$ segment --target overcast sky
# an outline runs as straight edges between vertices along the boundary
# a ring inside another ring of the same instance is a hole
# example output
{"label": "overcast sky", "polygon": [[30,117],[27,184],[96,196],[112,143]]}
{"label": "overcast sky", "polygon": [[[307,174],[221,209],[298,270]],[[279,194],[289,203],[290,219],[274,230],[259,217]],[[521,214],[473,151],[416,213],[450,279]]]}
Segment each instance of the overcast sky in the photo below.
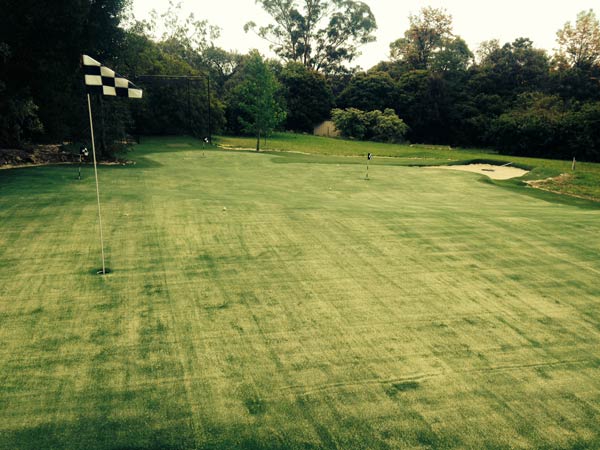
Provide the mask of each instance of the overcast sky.
{"label": "overcast sky", "polygon": [[[556,31],[564,26],[567,21],[575,21],[578,11],[593,9],[600,16],[600,6],[597,0],[434,0],[430,1],[408,0],[364,0],[372,9],[378,24],[377,41],[362,48],[363,55],[357,61],[365,70],[388,57],[390,43],[400,37],[407,28],[409,14],[418,12],[422,7],[429,6],[444,8],[453,16],[454,33],[466,40],[471,50],[475,51],[483,40],[499,39],[501,43],[511,42],[518,37],[527,37],[534,41],[534,46],[552,51],[555,46]],[[207,19],[211,24],[221,27],[221,37],[216,44],[228,50],[237,50],[242,53],[257,47],[264,55],[270,55],[268,44],[251,33],[245,34],[242,25],[253,19],[259,26],[268,23],[269,18],[254,0],[181,0],[184,14],[193,12],[198,19]],[[135,17],[139,19],[146,18],[153,8],[162,13],[168,8],[168,0],[133,0],[133,10]]]}

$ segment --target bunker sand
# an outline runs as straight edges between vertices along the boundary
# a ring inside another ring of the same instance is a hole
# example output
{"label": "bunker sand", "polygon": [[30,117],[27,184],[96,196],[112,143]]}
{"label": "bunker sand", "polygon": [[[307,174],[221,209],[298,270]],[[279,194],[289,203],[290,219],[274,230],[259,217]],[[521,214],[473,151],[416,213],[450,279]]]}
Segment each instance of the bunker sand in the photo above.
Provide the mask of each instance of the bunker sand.
{"label": "bunker sand", "polygon": [[503,180],[520,177],[530,172],[523,169],[509,166],[499,166],[488,164],[471,164],[467,165],[434,166],[428,168],[444,169],[464,171],[482,174],[496,180]]}

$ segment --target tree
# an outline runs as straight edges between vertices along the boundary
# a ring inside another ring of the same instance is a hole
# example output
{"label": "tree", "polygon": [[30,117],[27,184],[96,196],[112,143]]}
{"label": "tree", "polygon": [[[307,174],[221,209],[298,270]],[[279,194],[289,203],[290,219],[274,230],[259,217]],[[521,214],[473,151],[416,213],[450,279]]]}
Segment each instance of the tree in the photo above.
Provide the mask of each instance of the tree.
{"label": "tree", "polygon": [[409,138],[412,142],[426,142],[430,140],[436,140],[436,135],[447,127],[442,122],[440,116],[440,108],[438,100],[439,95],[435,94],[440,90],[435,88],[431,74],[425,70],[413,70],[402,75],[398,83],[398,104],[395,110],[401,112],[402,116],[410,126],[411,130]]}
{"label": "tree", "polygon": [[401,61],[408,65],[412,70],[422,70],[431,68],[431,64],[436,54],[441,49],[448,46],[453,39],[452,30],[452,16],[448,14],[445,10],[431,7],[421,8],[420,15],[410,15],[409,18],[410,25],[408,30],[404,33],[404,37],[395,41],[390,44],[390,56],[393,61]]}
{"label": "tree", "polygon": [[[212,41],[218,37],[219,29],[211,25],[205,20],[197,20],[193,14],[187,16],[181,15],[181,4],[170,1],[168,9],[160,14],[153,9],[150,20],[130,22],[121,54],[127,73],[161,76],[179,76],[183,78],[169,80],[161,79],[153,81],[146,80],[142,82],[145,89],[144,97],[134,111],[137,132],[143,134],[189,134],[199,137],[206,137],[211,132],[219,132],[225,125],[224,106],[218,97],[223,95],[223,86],[238,66],[241,56],[215,47]],[[157,34],[158,29],[163,30],[161,35]]]}
{"label": "tree", "polygon": [[382,72],[371,72],[367,73],[360,73],[356,75],[342,92],[338,98],[337,104],[341,107],[354,107],[363,110],[382,110],[395,104],[396,93],[397,89],[396,84],[389,74]]}
{"label": "tree", "polygon": [[568,21],[564,27],[557,32],[557,43],[559,47],[556,55],[556,59],[559,65],[566,65],[567,67],[588,68],[600,64],[600,23],[596,17],[594,10],[591,10],[578,13],[575,26]]}
{"label": "tree", "polygon": [[463,39],[458,36],[453,39],[444,40],[441,46],[432,59],[431,66],[431,70],[435,72],[452,73],[462,72],[466,71],[472,61],[474,56]]}
{"label": "tree", "polygon": [[391,143],[402,141],[410,128],[399,118],[393,109],[387,108],[382,113],[379,111],[372,111],[375,113],[374,122],[372,126],[373,140]]}
{"label": "tree", "polygon": [[470,67],[462,91],[465,98],[463,104],[463,116],[460,123],[462,145],[497,146],[498,142],[495,124],[499,116],[513,109],[521,94],[533,92],[550,92],[549,59],[545,51],[534,47],[532,41],[527,38],[518,38],[513,42],[502,45],[496,40],[484,41],[477,51],[477,64]]}
{"label": "tree", "polygon": [[[41,2],[33,0],[3,0],[0,4],[0,40],[10,51],[0,69],[0,78],[6,87],[5,94],[0,94],[4,98],[17,93],[9,113],[29,117],[27,127],[40,128],[35,122],[30,121],[36,114],[44,128],[44,135],[37,138],[55,142],[80,136],[85,128],[86,114],[85,98],[83,90],[82,74],[79,68],[81,53],[88,53],[109,65],[118,52],[123,39],[123,31],[119,26],[127,0],[98,0],[94,1],[64,0],[57,2]],[[12,119],[3,118],[13,123],[20,120],[16,116]]]}
{"label": "tree", "polygon": [[525,93],[518,97],[515,107],[499,116],[492,124],[492,135],[495,141],[495,145],[502,153],[562,159],[569,159],[575,156],[580,160],[595,161],[600,161],[600,102],[591,102],[580,105],[571,105],[558,96],[539,93]]}
{"label": "tree", "polygon": [[[377,27],[375,19],[368,5],[360,1],[350,0],[303,0],[303,8],[298,7],[296,0],[256,0],[273,19],[274,23],[258,28],[257,34],[271,44],[271,49],[286,62],[291,61],[300,62],[308,68],[326,73],[336,73],[345,62],[352,62],[359,54],[359,47],[375,40],[373,34]],[[246,31],[257,29],[255,22],[248,22],[244,27]]]}
{"label": "tree", "polygon": [[567,151],[565,157],[577,156],[578,159],[590,161],[600,162],[600,102],[592,102],[584,104],[579,110],[569,112],[563,123],[561,136],[566,136],[562,143]]}
{"label": "tree", "polygon": [[[556,141],[561,122],[565,113],[564,103],[560,97],[547,95],[540,93],[524,93],[519,96],[514,108],[504,113],[497,118],[492,125],[492,134],[494,138],[496,147],[504,153],[519,155],[540,156],[548,155],[557,148]],[[552,155],[556,157],[563,155]]]}
{"label": "tree", "polygon": [[518,38],[512,43],[507,43],[500,47],[493,45],[488,49],[473,73],[479,90],[491,95],[498,95],[513,98],[523,92],[544,90],[548,82],[550,63],[545,50],[534,48],[532,40],[526,38]]}
{"label": "tree", "polygon": [[341,109],[337,108],[332,110],[331,114],[334,124],[344,137],[363,140],[367,132],[368,124],[364,111],[354,108]]}
{"label": "tree", "polygon": [[260,151],[260,137],[272,132],[285,118],[285,112],[277,102],[276,95],[279,85],[274,75],[269,69],[258,51],[252,51],[243,69],[243,79],[232,91],[232,101],[240,112],[237,118],[244,132],[256,135],[256,151]]}
{"label": "tree", "polygon": [[[26,89],[20,92],[13,91],[9,92],[6,87],[6,83],[0,77],[0,145],[10,147],[22,147],[25,141],[33,135],[42,131],[43,127],[37,115],[38,108],[31,98]],[[0,74],[4,74],[6,61],[9,59],[11,52],[9,46],[4,43],[0,43]]]}
{"label": "tree", "polygon": [[556,68],[550,72],[551,90],[559,94],[566,100],[580,102],[596,101],[600,100],[600,64],[590,68],[572,67],[561,66]]}
{"label": "tree", "polygon": [[[212,46],[212,42],[220,36],[220,28],[211,24],[206,20],[198,20],[193,13],[184,16],[181,9],[181,2],[175,3],[170,0],[166,11],[160,13],[153,9],[150,13],[150,19],[138,21],[134,20],[129,25],[129,30],[135,34],[142,35],[159,43],[163,51],[182,59],[195,67],[201,62],[203,53]],[[159,29],[163,32],[159,35]]]}
{"label": "tree", "polygon": [[283,95],[287,108],[286,129],[311,133],[315,125],[328,118],[333,104],[333,95],[330,87],[323,75],[309,69],[299,63],[290,62],[283,69],[279,77],[283,90]]}
{"label": "tree", "polygon": [[552,73],[553,88],[566,100],[575,100],[580,102],[595,101],[600,100],[600,54],[600,24],[593,11],[581,11],[577,17],[575,27],[568,21],[563,28],[557,32],[557,42],[559,47],[553,60],[554,65]]}
{"label": "tree", "polygon": [[356,108],[351,108],[341,109],[337,108],[332,110],[331,115],[336,127],[342,134],[345,137],[362,140],[370,139],[389,143],[402,141],[408,130],[408,126],[398,117],[393,109],[385,109],[383,113],[379,110],[374,110],[366,112]]}
{"label": "tree", "polygon": [[402,62],[398,61],[381,61],[375,65],[368,70],[367,73],[375,73],[380,72],[388,74],[394,81],[398,81],[403,74],[410,70],[407,65]]}
{"label": "tree", "polygon": [[216,97],[211,84],[211,90],[209,99],[206,71],[194,68],[183,56],[166,52],[161,44],[154,42],[145,36],[129,31],[126,35],[124,49],[122,53],[125,69],[128,73],[135,74],[166,76],[184,76],[197,77],[193,80],[179,79],[150,81],[146,80],[138,83],[145,90],[142,100],[131,106],[136,124],[136,131],[141,134],[189,134],[199,137],[205,137],[209,134],[208,113],[210,100],[210,119],[211,131],[218,131],[224,125],[224,107]]}
{"label": "tree", "polygon": [[6,93],[3,85],[0,81],[0,98],[5,97],[4,101],[0,102],[0,145],[19,148],[33,136],[38,135],[43,131],[43,127],[37,115],[38,108],[29,96],[13,95]]}
{"label": "tree", "polygon": [[227,51],[219,47],[211,45],[202,52],[202,61],[210,75],[211,83],[212,88],[217,91],[219,95],[223,96],[225,83],[232,77],[242,62],[242,55],[234,51]]}
{"label": "tree", "polygon": [[499,39],[492,39],[481,42],[478,48],[475,53],[476,53],[476,63],[481,65],[485,61],[489,59],[493,53],[498,51],[501,48]]}

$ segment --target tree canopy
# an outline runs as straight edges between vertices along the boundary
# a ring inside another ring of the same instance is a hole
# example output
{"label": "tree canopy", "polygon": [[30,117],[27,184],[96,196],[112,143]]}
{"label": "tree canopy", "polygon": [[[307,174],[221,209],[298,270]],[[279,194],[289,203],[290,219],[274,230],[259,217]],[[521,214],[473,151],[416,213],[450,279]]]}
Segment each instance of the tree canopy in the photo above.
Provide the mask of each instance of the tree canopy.
{"label": "tree canopy", "polygon": [[571,67],[588,68],[600,64],[600,24],[593,10],[589,10],[580,12],[577,17],[574,27],[571,22],[567,22],[564,27],[557,32],[557,43],[559,47],[556,56],[559,63],[565,64]]}
{"label": "tree canopy", "polygon": [[285,129],[303,132],[312,132],[315,125],[329,117],[334,100],[331,88],[325,77],[321,74],[307,68],[300,63],[290,62],[281,70],[279,77],[282,87],[283,96],[287,107],[287,117],[285,123]]}
{"label": "tree canopy", "polygon": [[403,37],[398,39],[390,44],[390,58],[395,61],[400,61],[412,69],[418,70],[431,68],[436,58],[443,52],[448,52],[454,49],[469,54],[465,49],[466,45],[455,44],[452,29],[452,16],[442,9],[430,7],[421,8],[419,15],[409,15],[410,26],[405,32]]}
{"label": "tree canopy", "polygon": [[279,88],[279,84],[271,70],[257,51],[252,51],[242,70],[242,78],[240,83],[236,85],[232,92],[231,101],[235,106],[238,112],[237,119],[244,132],[256,136],[256,151],[260,151],[260,140],[261,136],[265,137],[285,119],[285,112],[279,103],[276,94]]}
{"label": "tree canopy", "polygon": [[0,5],[0,79],[4,88],[2,96],[4,107],[12,118],[7,121],[9,127],[2,130],[5,142],[20,145],[25,138],[55,141],[78,132],[85,118],[81,79],[79,69],[81,54],[93,50],[97,56],[106,60],[115,56],[122,42],[124,32],[119,26],[126,0],[75,1],[71,0],[47,3],[30,0],[4,0]]}
{"label": "tree canopy", "polygon": [[353,107],[364,110],[382,110],[389,106],[394,104],[394,100],[397,94],[397,86],[392,77],[386,72],[373,71],[368,73],[359,73],[349,82],[338,98],[338,105],[344,107]]}
{"label": "tree canopy", "polygon": [[259,27],[253,22],[248,22],[245,27],[245,31],[256,30],[258,35],[269,42],[273,51],[285,61],[300,62],[308,68],[326,73],[333,73],[339,70],[344,63],[353,61],[359,54],[359,47],[375,40],[373,33],[377,28],[375,17],[366,3],[352,0],[303,0],[301,8],[296,0],[256,0],[273,19],[273,23]]}

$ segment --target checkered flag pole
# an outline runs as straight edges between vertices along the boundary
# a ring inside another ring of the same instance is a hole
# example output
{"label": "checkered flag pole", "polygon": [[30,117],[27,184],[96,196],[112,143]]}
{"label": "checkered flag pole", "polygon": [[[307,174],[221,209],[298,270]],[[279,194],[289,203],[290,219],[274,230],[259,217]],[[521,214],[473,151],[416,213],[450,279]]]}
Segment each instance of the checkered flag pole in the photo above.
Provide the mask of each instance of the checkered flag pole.
{"label": "checkered flag pole", "polygon": [[91,136],[97,198],[99,227],[102,262],[102,269],[101,274],[106,274],[103,233],[97,165],[92,113],[90,95],[94,93],[109,96],[114,96],[130,98],[142,98],[142,90],[138,88],[132,83],[87,55],[83,55],[82,60],[87,97]]}

